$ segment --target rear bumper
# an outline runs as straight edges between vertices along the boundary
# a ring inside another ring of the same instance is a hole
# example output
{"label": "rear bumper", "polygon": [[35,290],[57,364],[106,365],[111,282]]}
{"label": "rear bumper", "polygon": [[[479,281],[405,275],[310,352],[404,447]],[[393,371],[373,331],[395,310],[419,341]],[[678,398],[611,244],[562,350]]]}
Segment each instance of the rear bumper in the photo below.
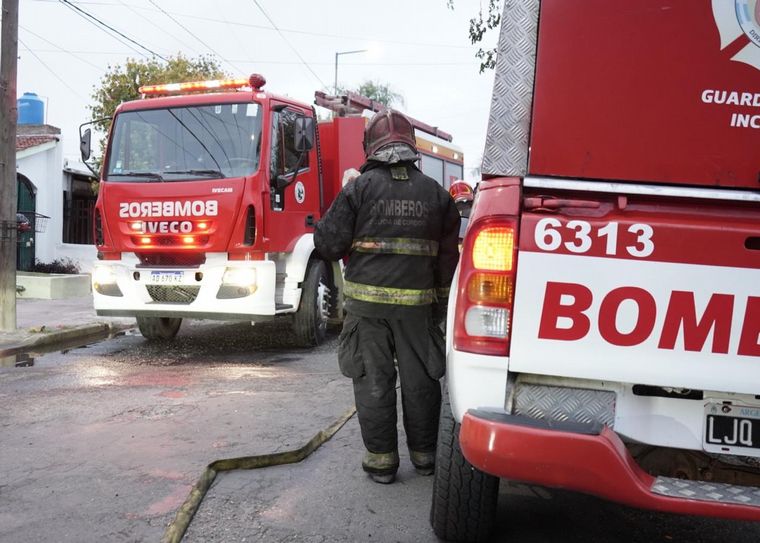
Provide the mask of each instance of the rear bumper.
{"label": "rear bumper", "polygon": [[[472,465],[486,473],[509,479],[583,492],[631,506],[667,512],[747,520],[760,520],[760,488],[702,484],[718,491],[706,492],[699,499],[662,495],[663,478],[652,477],[640,468],[616,433],[602,424],[561,423],[532,419],[527,417],[480,410],[470,410],[464,415],[460,433],[460,443],[464,455]],[[747,503],[737,503],[735,488],[742,488],[740,500],[749,499]],[[702,495],[691,492],[689,496]]]}

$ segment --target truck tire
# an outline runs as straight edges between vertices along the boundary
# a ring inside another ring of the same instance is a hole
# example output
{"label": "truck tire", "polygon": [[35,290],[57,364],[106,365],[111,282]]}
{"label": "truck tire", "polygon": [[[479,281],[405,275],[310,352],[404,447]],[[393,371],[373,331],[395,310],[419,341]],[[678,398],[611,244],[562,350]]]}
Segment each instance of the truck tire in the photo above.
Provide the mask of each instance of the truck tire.
{"label": "truck tire", "polygon": [[137,322],[139,330],[144,337],[149,340],[169,340],[174,338],[177,334],[182,322],[182,318],[156,317],[137,317]]}
{"label": "truck tire", "polygon": [[484,473],[472,466],[463,456],[459,443],[459,432],[460,424],[456,423],[451,412],[448,394],[445,389],[442,405],[439,426],[432,503],[430,521],[435,534],[443,540],[472,543],[486,541],[492,533],[495,522],[499,483],[499,478]]}
{"label": "truck tire", "polygon": [[329,318],[331,302],[331,282],[324,262],[315,259],[309,265],[302,287],[301,299],[298,311],[294,314],[293,329],[297,342],[304,347],[311,347],[321,344],[325,339],[327,324]]}

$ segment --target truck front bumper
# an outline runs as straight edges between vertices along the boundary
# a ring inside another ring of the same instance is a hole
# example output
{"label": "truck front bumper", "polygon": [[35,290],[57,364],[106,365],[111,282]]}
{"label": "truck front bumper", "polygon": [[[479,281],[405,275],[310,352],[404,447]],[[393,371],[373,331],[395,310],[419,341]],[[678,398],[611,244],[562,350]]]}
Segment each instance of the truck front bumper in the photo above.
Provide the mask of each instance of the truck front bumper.
{"label": "truck front bumper", "polygon": [[[277,314],[279,309],[276,304],[276,271],[274,261],[228,261],[225,257],[208,258],[206,263],[196,268],[186,269],[166,267],[149,268],[140,266],[136,258],[125,257],[120,261],[99,261],[93,272],[93,297],[96,314],[103,316],[145,316],[232,320],[265,320]],[[228,270],[246,270],[252,281],[245,289],[226,284],[224,279]],[[176,274],[177,283],[162,283],[158,281],[167,277],[172,280]],[[101,277],[110,282],[104,284],[97,284]]]}
{"label": "truck front bumper", "polygon": [[714,483],[686,481],[662,477],[653,477],[641,469],[616,433],[606,426],[598,424],[552,422],[492,411],[471,409],[464,415],[460,432],[460,444],[464,455],[471,464],[483,472],[504,478],[587,493],[630,506],[667,512],[746,520],[760,520],[760,488]]}

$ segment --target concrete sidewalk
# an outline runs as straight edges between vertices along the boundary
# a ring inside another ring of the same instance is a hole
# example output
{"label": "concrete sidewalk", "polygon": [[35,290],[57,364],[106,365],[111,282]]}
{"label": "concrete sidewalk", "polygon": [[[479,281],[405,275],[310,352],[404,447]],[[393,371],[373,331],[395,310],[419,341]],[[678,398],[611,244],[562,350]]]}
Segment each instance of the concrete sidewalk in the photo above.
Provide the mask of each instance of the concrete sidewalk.
{"label": "concrete sidewalk", "polygon": [[44,347],[49,348],[57,344],[74,341],[80,338],[107,333],[135,326],[135,320],[131,318],[99,317],[95,314],[91,295],[82,297],[63,299],[24,299],[20,298],[16,299],[17,330],[13,332],[0,332],[0,357]]}

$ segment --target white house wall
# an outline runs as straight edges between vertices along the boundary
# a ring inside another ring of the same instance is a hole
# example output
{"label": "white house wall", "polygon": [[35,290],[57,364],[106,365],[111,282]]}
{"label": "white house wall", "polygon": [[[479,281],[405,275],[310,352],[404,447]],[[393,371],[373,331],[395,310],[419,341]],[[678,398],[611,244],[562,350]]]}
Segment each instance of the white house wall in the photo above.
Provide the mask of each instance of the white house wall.
{"label": "white house wall", "polygon": [[82,272],[90,272],[96,257],[96,248],[92,245],[66,244],[62,243],[63,219],[63,191],[69,189],[69,176],[63,170],[63,145],[59,142],[53,146],[43,145],[38,151],[34,148],[19,152],[17,158],[17,172],[27,177],[36,188],[36,212],[50,217],[45,232],[36,234],[35,249],[35,258],[43,263],[67,258],[77,262]]}

